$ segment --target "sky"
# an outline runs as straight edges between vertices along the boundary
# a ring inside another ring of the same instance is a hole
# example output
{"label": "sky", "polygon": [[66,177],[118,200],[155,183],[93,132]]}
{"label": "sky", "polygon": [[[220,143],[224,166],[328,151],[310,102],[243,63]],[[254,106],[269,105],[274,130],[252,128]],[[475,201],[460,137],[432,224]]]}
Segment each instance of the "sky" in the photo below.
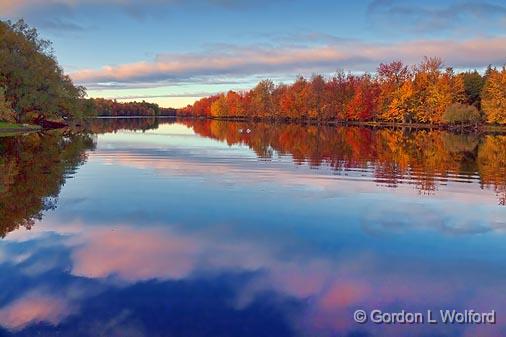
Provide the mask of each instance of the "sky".
{"label": "sky", "polygon": [[144,100],[157,103],[165,107],[183,107],[201,97],[223,91],[249,89],[262,79],[269,78],[277,82],[291,82],[299,75],[310,76],[314,73],[331,74],[337,70],[357,72],[374,72],[379,63],[400,59],[408,64],[415,64],[425,56],[440,56],[446,65],[459,69],[482,69],[490,64],[500,66],[506,63],[506,3],[502,0],[465,1],[461,0],[365,0],[347,1],[325,0],[51,0],[0,0],[0,18],[14,20],[21,18],[38,29],[42,37],[51,40],[59,62],[76,83],[87,87],[89,97],[103,97],[121,100]]}

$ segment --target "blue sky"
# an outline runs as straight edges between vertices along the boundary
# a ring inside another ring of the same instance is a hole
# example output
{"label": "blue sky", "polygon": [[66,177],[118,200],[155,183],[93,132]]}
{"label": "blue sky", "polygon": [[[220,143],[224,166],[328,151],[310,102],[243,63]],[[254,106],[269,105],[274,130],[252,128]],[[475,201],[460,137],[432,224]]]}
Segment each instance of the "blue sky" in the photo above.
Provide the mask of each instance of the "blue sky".
{"label": "blue sky", "polygon": [[348,1],[310,0],[143,0],[0,0],[0,16],[5,19],[25,18],[28,23],[38,28],[42,36],[53,41],[57,57],[64,68],[76,82],[87,87],[89,95],[129,100],[142,99],[159,103],[164,106],[182,106],[202,96],[231,89],[239,90],[252,87],[259,79],[267,78],[287,82],[293,80],[297,74],[310,75],[315,72],[330,74],[339,68],[356,72],[374,71],[378,63],[398,59],[410,64],[416,63],[425,55],[442,57],[447,64],[460,69],[482,68],[490,64],[501,65],[506,63],[506,3],[496,0],[472,1],[452,0],[426,1],[376,0]]}

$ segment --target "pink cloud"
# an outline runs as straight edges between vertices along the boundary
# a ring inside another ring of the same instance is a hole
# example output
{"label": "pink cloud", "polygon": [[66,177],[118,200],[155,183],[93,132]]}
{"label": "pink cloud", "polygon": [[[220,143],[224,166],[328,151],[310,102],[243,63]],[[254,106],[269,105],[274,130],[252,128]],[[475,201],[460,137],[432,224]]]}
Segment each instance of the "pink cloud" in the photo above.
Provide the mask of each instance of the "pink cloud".
{"label": "pink cloud", "polygon": [[270,74],[308,72],[314,71],[331,72],[339,68],[355,71],[374,71],[378,63],[400,58],[410,64],[419,62],[423,56],[438,56],[443,58],[448,65],[467,68],[472,67],[484,67],[490,64],[499,64],[506,61],[506,37],[484,37],[460,41],[450,40],[421,40],[396,43],[369,43],[357,41],[345,41],[338,43],[309,47],[274,46],[269,48],[247,47],[226,47],[219,50],[190,54],[161,54],[155,60],[112,66],[105,66],[100,69],[82,69],[71,74],[72,78],[79,83],[94,84],[102,82],[133,83],[137,82],[178,81],[220,75],[245,76],[259,74]]}
{"label": "pink cloud", "polygon": [[[179,233],[164,227],[155,228],[151,227],[135,228],[127,226],[112,226],[108,228],[88,228],[70,241],[69,245],[73,247],[73,274],[93,278],[102,278],[114,275],[127,282],[156,278],[163,279],[182,279],[202,269],[211,271],[230,270],[259,271],[258,275],[238,290],[237,307],[247,307],[258,294],[273,290],[277,293],[307,301],[308,305],[305,312],[294,318],[296,325],[308,331],[348,331],[354,328],[351,313],[358,308],[368,309],[383,308],[402,303],[412,308],[428,309],[427,305],[445,307],[448,303],[470,305],[474,308],[484,310],[501,310],[502,297],[495,295],[504,293],[503,285],[492,280],[484,279],[483,288],[476,288],[472,298],[463,299],[462,295],[477,285],[472,270],[467,273],[451,269],[442,278],[417,264],[409,265],[390,264],[384,258],[369,254],[352,256],[342,255],[339,259],[308,256],[281,257],[277,254],[279,247],[252,240],[227,240],[227,226],[221,226],[213,231],[209,229],[197,232]],[[12,329],[18,329],[32,322],[45,321],[56,325],[69,312],[67,304],[60,300],[41,295],[29,295],[0,310],[0,324]],[[381,331],[378,336],[403,336],[405,331]],[[493,303],[500,305],[493,308],[487,307]]]}
{"label": "pink cloud", "polygon": [[74,264],[72,272],[76,275],[91,277],[106,277],[112,275],[116,275],[125,280],[133,281],[158,277],[165,277],[177,279],[185,277],[191,272],[199,250],[198,243],[182,236],[172,235],[154,230],[139,230],[122,228],[117,230],[95,230],[85,235],[85,243],[73,252]]}
{"label": "pink cloud", "polygon": [[34,292],[18,299],[14,302],[0,309],[0,325],[12,330],[16,330],[21,329],[31,323],[46,322],[53,324],[59,323],[62,319],[71,314],[71,309],[65,301],[61,299],[45,295],[39,294]]}

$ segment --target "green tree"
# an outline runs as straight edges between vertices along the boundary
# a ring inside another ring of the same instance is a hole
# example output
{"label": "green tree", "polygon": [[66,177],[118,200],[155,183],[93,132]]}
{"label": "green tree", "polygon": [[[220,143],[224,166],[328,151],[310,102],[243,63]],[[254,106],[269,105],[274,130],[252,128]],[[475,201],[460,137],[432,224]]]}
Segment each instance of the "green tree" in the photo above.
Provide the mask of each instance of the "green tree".
{"label": "green tree", "polygon": [[10,102],[17,122],[31,122],[44,119],[54,119],[76,117],[80,117],[86,112],[83,108],[85,92],[84,87],[76,87],[58,64],[49,41],[39,38],[37,31],[27,25],[25,21],[21,20],[15,23],[0,21],[0,86],[5,87],[5,100]]}
{"label": "green tree", "polygon": [[483,88],[485,82],[483,77],[476,71],[470,71],[460,74],[463,80],[467,103],[476,107],[480,110],[481,104],[481,92]]}

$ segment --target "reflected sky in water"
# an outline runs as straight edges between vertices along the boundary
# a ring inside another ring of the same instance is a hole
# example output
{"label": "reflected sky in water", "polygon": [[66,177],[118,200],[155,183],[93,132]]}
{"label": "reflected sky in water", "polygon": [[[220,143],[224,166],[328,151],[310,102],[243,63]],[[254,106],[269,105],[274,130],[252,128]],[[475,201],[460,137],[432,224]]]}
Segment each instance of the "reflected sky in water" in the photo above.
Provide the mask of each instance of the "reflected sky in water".
{"label": "reflected sky in water", "polygon": [[[329,165],[295,165],[292,155],[271,150],[269,157],[259,157],[246,142],[231,143],[195,134],[191,126],[179,124],[161,124],[158,128],[144,132],[122,131],[97,135],[95,148],[87,151],[87,162],[71,174],[61,188],[56,209],[46,211],[28,232],[23,228],[9,232],[0,244],[0,336],[389,336],[506,336],[506,207],[498,205],[496,192],[479,184],[478,174],[446,179],[438,186],[436,193],[422,194],[406,176],[394,189],[382,183],[372,174],[375,162],[338,173]],[[352,321],[354,309],[367,309],[424,311],[446,309],[497,310],[497,324],[489,326],[463,325],[361,325]]]}

